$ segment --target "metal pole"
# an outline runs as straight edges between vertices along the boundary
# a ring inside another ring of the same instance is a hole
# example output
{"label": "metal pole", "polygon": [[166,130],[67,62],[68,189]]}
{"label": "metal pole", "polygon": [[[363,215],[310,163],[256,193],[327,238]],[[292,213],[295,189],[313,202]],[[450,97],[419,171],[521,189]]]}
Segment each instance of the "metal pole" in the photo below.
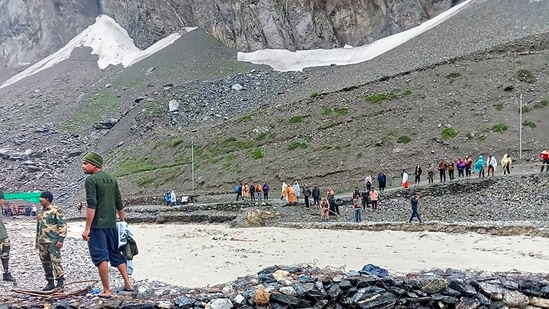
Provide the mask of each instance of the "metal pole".
{"label": "metal pole", "polygon": [[191,164],[192,182],[192,193],[194,194],[195,187],[194,172],[194,137],[192,137],[191,144]]}
{"label": "metal pole", "polygon": [[523,97],[521,92],[520,96],[519,105],[519,115],[520,113],[519,120],[519,159],[522,159],[522,117]]}

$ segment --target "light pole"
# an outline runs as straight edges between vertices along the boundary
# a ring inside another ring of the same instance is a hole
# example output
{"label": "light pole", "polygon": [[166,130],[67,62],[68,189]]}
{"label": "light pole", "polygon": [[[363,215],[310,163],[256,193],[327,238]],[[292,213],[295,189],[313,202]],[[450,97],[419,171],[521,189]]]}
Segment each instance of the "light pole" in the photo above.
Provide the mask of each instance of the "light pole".
{"label": "light pole", "polygon": [[523,110],[522,112],[523,104],[523,98],[522,93],[520,93],[519,100],[519,159],[522,159],[522,116]]}
{"label": "light pole", "polygon": [[191,132],[191,169],[192,187],[192,193],[194,196],[195,186],[195,182],[194,163],[194,136],[198,130],[194,129]]}
{"label": "light pole", "polygon": [[194,134],[191,138],[191,165],[192,183],[192,194],[194,195],[195,186],[194,171]]}

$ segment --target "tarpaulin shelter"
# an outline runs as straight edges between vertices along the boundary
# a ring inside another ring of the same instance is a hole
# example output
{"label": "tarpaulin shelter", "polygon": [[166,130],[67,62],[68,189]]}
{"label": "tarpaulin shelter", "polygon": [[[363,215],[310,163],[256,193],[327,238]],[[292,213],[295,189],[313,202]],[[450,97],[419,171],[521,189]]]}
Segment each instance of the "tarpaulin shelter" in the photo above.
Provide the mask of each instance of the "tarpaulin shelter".
{"label": "tarpaulin shelter", "polygon": [[12,193],[4,193],[5,200],[12,200],[27,201],[29,202],[38,204],[40,202],[40,198],[41,192],[16,192]]}

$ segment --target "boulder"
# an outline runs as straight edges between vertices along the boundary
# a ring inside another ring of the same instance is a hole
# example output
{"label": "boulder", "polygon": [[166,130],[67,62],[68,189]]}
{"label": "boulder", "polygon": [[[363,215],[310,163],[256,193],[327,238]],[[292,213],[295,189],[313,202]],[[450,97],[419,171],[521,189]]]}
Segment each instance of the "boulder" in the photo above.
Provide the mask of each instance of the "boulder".
{"label": "boulder", "polygon": [[479,307],[480,305],[480,301],[475,298],[463,297],[459,300],[461,301],[454,307],[457,309],[475,309]]}
{"label": "boulder", "polygon": [[175,112],[179,111],[180,105],[179,101],[175,100],[171,100],[168,102],[169,108],[169,112]]}
{"label": "boulder", "polygon": [[42,170],[42,168],[38,166],[32,165],[28,165],[27,168],[28,171],[31,172],[37,172]]}
{"label": "boulder", "polygon": [[9,159],[10,155],[9,156],[10,150],[5,148],[1,148],[0,151],[0,157],[4,159]]}
{"label": "boulder", "polygon": [[496,300],[502,300],[505,293],[505,289],[498,285],[490,283],[482,282],[483,283],[479,283],[481,293],[482,293],[491,299]]}
{"label": "boulder", "polygon": [[240,305],[243,304],[246,299],[242,294],[239,294],[235,296],[233,300],[235,303]]}
{"label": "boulder", "polygon": [[503,301],[505,305],[511,308],[525,308],[529,303],[529,299],[527,296],[520,292],[515,290],[507,290],[503,298]]}
{"label": "boulder", "polygon": [[387,293],[373,295],[372,297],[359,301],[355,307],[363,309],[386,308],[392,308],[395,303],[396,303],[397,299],[395,295],[389,292],[385,292]]}
{"label": "boulder", "polygon": [[229,299],[223,298],[219,298],[211,301],[207,304],[205,308],[208,309],[229,309],[233,308],[233,304],[232,303]]}
{"label": "boulder", "polygon": [[459,280],[451,280],[449,283],[449,288],[450,288],[457,291],[462,294],[468,296],[473,296],[477,294],[477,292],[474,287],[468,284],[465,284],[463,281]]}
{"label": "boulder", "polygon": [[175,305],[176,305],[181,309],[186,309],[193,308],[196,304],[197,306],[197,301],[188,297],[184,296],[179,296],[175,301]]}
{"label": "boulder", "polygon": [[99,122],[98,122],[93,125],[93,128],[97,130],[106,130],[110,129],[114,127],[118,121],[115,119],[111,119]]}
{"label": "boulder", "polygon": [[231,89],[234,90],[239,91],[244,89],[244,87],[240,84],[237,83],[237,84],[232,85]]}
{"label": "boulder", "polygon": [[14,161],[23,160],[29,157],[24,153],[18,152],[14,152],[9,154],[9,159]]}
{"label": "boulder", "polygon": [[422,282],[422,289],[427,293],[431,294],[438,293],[442,291],[448,287],[448,285],[447,281],[441,278],[432,278],[434,279],[430,279],[424,280]]}
{"label": "boulder", "polygon": [[277,303],[288,306],[288,307],[293,308],[307,308],[311,306],[311,304],[307,301],[303,299],[301,299],[297,297],[287,295],[280,293],[273,293],[270,298],[271,301]]}
{"label": "boulder", "polygon": [[289,286],[285,286],[283,287],[282,287],[278,290],[283,294],[293,296],[297,296],[296,290],[293,287]]}
{"label": "boulder", "polygon": [[261,210],[257,209],[258,210],[248,211],[247,213],[240,215],[234,220],[230,223],[231,227],[261,227],[265,225],[265,221],[271,219],[272,219],[277,217],[281,215],[272,211],[265,210]]}
{"label": "boulder", "polygon": [[270,301],[270,293],[265,290],[260,288],[256,290],[253,299],[255,304],[261,306],[268,305]]}
{"label": "boulder", "polygon": [[536,297],[531,297],[529,301],[529,304],[536,307],[545,308],[549,308],[549,299],[542,298]]}
{"label": "boulder", "polygon": [[273,276],[276,280],[279,283],[287,285],[291,285],[293,282],[293,281],[289,272],[285,270],[281,269],[280,269],[278,270],[277,270],[272,274]]}
{"label": "boulder", "polygon": [[338,297],[338,296],[341,292],[341,289],[338,284],[333,284],[328,288],[327,293],[327,294],[329,297],[334,299]]}

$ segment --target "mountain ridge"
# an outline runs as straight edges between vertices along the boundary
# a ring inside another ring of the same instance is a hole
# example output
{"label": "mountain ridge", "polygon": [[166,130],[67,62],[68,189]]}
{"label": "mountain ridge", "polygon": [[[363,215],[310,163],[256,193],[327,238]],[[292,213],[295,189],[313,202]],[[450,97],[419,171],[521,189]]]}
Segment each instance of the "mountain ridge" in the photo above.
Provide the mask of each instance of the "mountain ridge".
{"label": "mountain ridge", "polygon": [[213,0],[196,2],[184,0],[180,1],[148,0],[138,2],[123,0],[108,1],[64,0],[44,2],[15,3],[5,0],[0,2],[0,10],[4,12],[0,17],[0,40],[4,57],[0,58],[0,68],[14,68],[33,63],[60,48],[92,23],[93,19],[100,14],[107,14],[125,28],[140,49],[145,49],[169,35],[187,27],[200,27],[230,47],[240,50],[254,50],[264,48],[286,48],[291,49],[330,48],[347,44],[360,45],[411,28],[449,8],[454,1],[447,0],[439,1],[423,0],[406,4],[381,1],[374,2],[363,0],[336,7],[320,8],[297,0],[285,1],[274,1],[261,0],[254,3],[243,1],[220,2]]}

